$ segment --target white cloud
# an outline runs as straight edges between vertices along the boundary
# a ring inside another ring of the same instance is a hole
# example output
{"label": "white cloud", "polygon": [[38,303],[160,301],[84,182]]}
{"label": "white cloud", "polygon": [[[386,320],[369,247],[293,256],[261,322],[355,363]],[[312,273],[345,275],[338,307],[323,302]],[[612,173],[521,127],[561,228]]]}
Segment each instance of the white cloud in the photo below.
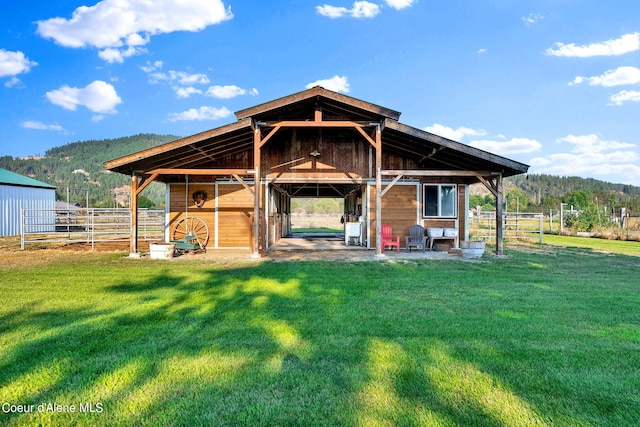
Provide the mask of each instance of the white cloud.
{"label": "white cloud", "polygon": [[515,154],[531,153],[539,150],[542,148],[542,144],[536,140],[525,138],[513,138],[510,140],[501,141],[489,140],[475,140],[470,142],[469,145],[479,149],[503,156]]}
{"label": "white cloud", "polygon": [[[209,78],[205,74],[199,73],[192,74],[187,72],[181,71],[169,70],[168,72],[148,72],[149,79],[150,83],[167,82],[184,86],[196,84],[206,84],[210,82]],[[148,67],[142,67],[143,70],[151,68]],[[158,69],[153,70],[157,71]]]}
{"label": "white cloud", "polygon": [[615,94],[610,97],[610,101],[611,105],[615,105],[619,106],[627,102],[640,102],[640,91],[623,90]]}
{"label": "white cloud", "polygon": [[193,108],[183,112],[170,114],[169,121],[173,122],[180,121],[189,121],[216,120],[228,117],[233,113],[225,107],[218,108],[207,106],[202,106],[198,109]]}
{"label": "white cloud", "polygon": [[[503,134],[498,136],[501,140],[472,140],[467,144],[471,146],[486,151],[500,155],[518,154],[535,152],[542,148],[542,144],[538,141],[526,138],[513,138],[507,141]],[[463,127],[459,127],[455,129],[436,123],[423,129],[426,131],[459,142],[468,136],[483,136],[488,133],[481,129],[474,129]]]}
{"label": "white cloud", "polygon": [[580,84],[588,80],[590,86],[600,86],[609,87],[623,85],[635,84],[640,83],[640,69],[632,66],[623,66],[613,70],[609,70],[599,76],[587,77],[578,76],[568,85],[573,85]]}
{"label": "white cloud", "polygon": [[0,49],[0,77],[13,76],[30,71],[31,67],[38,65],[36,62],[30,60],[20,51],[8,51],[4,49]]}
{"label": "white cloud", "polygon": [[605,140],[594,134],[588,135],[570,135],[556,140],[560,144],[570,144],[572,147],[569,152],[558,153],[534,158],[529,162],[536,173],[541,173],[566,176],[573,175],[588,177],[598,176],[615,181],[620,179],[636,185],[640,184],[640,166],[636,165],[640,157],[634,144],[616,141]]}
{"label": "white cloud", "polygon": [[149,76],[149,82],[153,84],[162,82],[166,82],[172,85],[172,88],[178,98],[187,98],[194,94],[203,94],[202,90],[193,87],[193,85],[200,84],[208,84],[210,81],[207,75],[200,73],[192,73],[181,71],[169,70],[167,73],[162,71],[163,61],[157,61],[152,64],[149,62],[144,66],[139,67]]}
{"label": "white cloud", "polygon": [[98,56],[105,61],[109,63],[123,63],[125,58],[144,53],[148,52],[146,49],[129,46],[127,49],[120,50],[112,48],[108,48],[103,50],[98,53]]}
{"label": "white cloud", "polygon": [[24,129],[45,130],[52,130],[54,131],[65,132],[65,130],[62,126],[58,125],[48,125],[38,121],[24,121],[21,125]]}
{"label": "white cloud", "polygon": [[555,43],[552,48],[546,50],[547,55],[562,57],[579,57],[583,58],[597,56],[617,56],[638,50],[640,50],[640,34],[639,32],[624,35],[617,39],[610,40],[599,43],[595,43],[587,45],[579,46],[573,43],[569,44],[559,43]]}
{"label": "white cloud", "polygon": [[484,130],[476,130],[464,127],[460,127],[455,129],[436,123],[431,126],[425,127],[424,130],[431,133],[456,141],[461,141],[464,137],[468,135],[473,136],[482,136],[487,134]]}
{"label": "white cloud", "polygon": [[572,152],[577,153],[602,152],[612,150],[617,150],[635,147],[635,145],[633,144],[615,141],[604,140],[595,134],[590,134],[588,135],[569,135],[557,140],[558,143],[568,143],[574,146]]}
{"label": "white cloud", "polygon": [[385,0],[388,6],[398,10],[403,9],[409,7],[411,7],[415,1],[416,0]]}
{"label": "white cloud", "polygon": [[149,74],[159,69],[163,69],[163,62],[159,60],[153,63],[153,64],[148,61],[147,60],[146,66],[142,66],[140,67],[145,73]]}
{"label": "white cloud", "polygon": [[12,78],[5,82],[4,86],[8,88],[17,87],[21,87],[23,86],[21,80],[14,76]]}
{"label": "white cloud", "polygon": [[349,14],[349,9],[342,7],[337,7],[329,5],[323,5],[321,6],[316,6],[316,10],[320,15],[334,19],[342,17]]}
{"label": "white cloud", "polygon": [[523,23],[524,21],[527,25],[531,25],[536,23],[544,19],[544,16],[536,13],[532,13],[525,17],[522,17]]}
{"label": "white cloud", "polygon": [[206,91],[205,95],[220,99],[227,99],[247,94],[254,95],[258,95],[258,90],[254,88],[250,90],[244,89],[239,87],[235,85],[227,85],[223,86],[217,85],[212,86]]}
{"label": "white cloud", "polygon": [[331,78],[327,79],[318,80],[310,83],[306,85],[306,90],[316,86],[320,86],[326,89],[338,92],[348,93],[350,89],[350,85],[346,76],[340,76],[336,75]]}
{"label": "white cloud", "polygon": [[[379,14],[381,8],[376,4],[365,1],[355,1],[351,9],[348,9],[344,7],[337,7],[329,5],[316,6],[316,10],[320,15],[332,18],[340,18],[345,16],[349,16],[355,18],[372,18]],[[403,3],[403,1],[388,1],[389,4],[394,3]]]}
{"label": "white cloud", "polygon": [[93,47],[101,50],[100,57],[108,62],[122,62],[124,58],[144,52],[143,46],[150,42],[150,36],[178,31],[200,31],[210,25],[220,23],[233,17],[230,8],[227,8],[221,0],[167,0],[159,1],[137,0],[103,0],[91,7],[81,6],[74,11],[70,19],[58,17],[37,22],[37,33],[44,38],[52,39],[61,46],[75,48]]}
{"label": "white cloud", "polygon": [[194,87],[194,85],[203,85],[211,82],[207,75],[200,73],[192,73],[181,71],[169,70],[167,73],[162,71],[163,64],[162,61],[157,61],[152,64],[149,61],[145,66],[139,67],[149,76],[149,82],[153,84],[163,82],[170,83],[178,98],[187,98],[193,95],[203,95],[221,99],[227,99],[242,95],[257,95],[259,91],[255,88],[249,89],[244,89],[235,85],[217,85],[211,86],[205,91]]}
{"label": "white cloud", "polygon": [[193,87],[172,87],[175,92],[177,97],[180,98],[189,98],[191,95],[196,94],[202,94],[202,91]]}
{"label": "white cloud", "polygon": [[479,54],[483,54],[487,52],[487,49],[485,48],[481,48],[476,52]]}
{"label": "white cloud", "polygon": [[80,88],[70,87],[65,85],[58,89],[46,93],[46,97],[54,104],[62,107],[66,109],[75,111],[78,105],[83,106],[92,111],[98,113],[116,113],[115,106],[123,102],[117,94],[115,88],[106,82],[97,80],[91,83],[84,88]]}

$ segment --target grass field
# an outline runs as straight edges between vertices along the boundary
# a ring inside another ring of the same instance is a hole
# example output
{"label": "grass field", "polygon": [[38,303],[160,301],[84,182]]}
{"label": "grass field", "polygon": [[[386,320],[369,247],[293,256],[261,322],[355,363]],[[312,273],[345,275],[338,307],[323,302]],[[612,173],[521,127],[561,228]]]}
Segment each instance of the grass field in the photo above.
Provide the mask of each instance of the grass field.
{"label": "grass field", "polygon": [[0,254],[0,405],[1,425],[247,425],[308,425],[617,426],[637,425],[640,415],[640,299],[638,275],[640,258],[569,247],[531,245],[508,250],[505,258],[485,257],[482,261],[418,260],[375,262],[235,262],[167,261],[125,258],[122,254],[34,252]]}
{"label": "grass field", "polygon": [[634,241],[610,240],[605,239],[550,235],[544,235],[543,240],[546,245],[581,248],[586,248],[596,251],[635,256],[640,256],[640,242]]}

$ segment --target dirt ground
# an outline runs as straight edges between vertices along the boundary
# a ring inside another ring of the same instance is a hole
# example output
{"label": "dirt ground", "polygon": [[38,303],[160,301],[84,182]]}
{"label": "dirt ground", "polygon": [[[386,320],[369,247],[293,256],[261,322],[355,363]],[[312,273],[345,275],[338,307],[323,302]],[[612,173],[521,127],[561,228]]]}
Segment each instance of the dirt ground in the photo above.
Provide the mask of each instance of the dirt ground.
{"label": "dirt ground", "polygon": [[[419,251],[415,250],[411,252],[403,250],[399,253],[394,250],[386,250],[383,257],[376,257],[376,250],[269,250],[265,256],[257,259],[252,258],[250,250],[221,250],[209,249],[206,253],[192,254],[184,254],[173,258],[167,262],[195,261],[212,262],[219,261],[228,262],[267,261],[281,262],[292,261],[334,261],[349,262],[372,261],[390,261],[420,259],[462,259],[459,253]],[[18,237],[2,237],[0,241],[0,268],[25,268],[54,262],[76,256],[81,263],[83,256],[99,253],[117,253],[128,258],[128,244],[97,244],[94,251],[90,245],[83,244],[61,245],[49,245],[45,247],[30,246],[25,250],[20,250],[20,241]],[[148,259],[148,246],[141,246],[141,259]]]}

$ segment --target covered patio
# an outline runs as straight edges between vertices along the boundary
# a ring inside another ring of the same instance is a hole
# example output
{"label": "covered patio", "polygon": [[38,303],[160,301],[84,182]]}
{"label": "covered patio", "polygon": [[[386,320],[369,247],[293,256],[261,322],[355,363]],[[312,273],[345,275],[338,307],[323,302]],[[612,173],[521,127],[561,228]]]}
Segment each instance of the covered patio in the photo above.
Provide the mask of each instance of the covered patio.
{"label": "covered patio", "polygon": [[[131,176],[131,219],[135,225],[138,215],[137,197],[153,180],[167,184],[165,240],[175,239],[176,225],[194,217],[207,228],[206,249],[249,249],[252,257],[264,256],[268,250],[279,245],[291,230],[291,199],[297,197],[343,197],[347,222],[357,221],[361,224],[361,246],[382,255],[381,226],[388,223],[399,237],[407,235],[409,226],[416,224],[425,227],[447,227],[455,230],[460,241],[468,238],[468,185],[481,182],[496,198],[496,254],[503,254],[502,215],[503,178],[527,172],[529,166],[424,131],[398,122],[399,112],[319,87],[317,87],[236,112],[237,122],[106,162],[106,169]],[[131,227],[130,253],[138,252],[137,227]]]}

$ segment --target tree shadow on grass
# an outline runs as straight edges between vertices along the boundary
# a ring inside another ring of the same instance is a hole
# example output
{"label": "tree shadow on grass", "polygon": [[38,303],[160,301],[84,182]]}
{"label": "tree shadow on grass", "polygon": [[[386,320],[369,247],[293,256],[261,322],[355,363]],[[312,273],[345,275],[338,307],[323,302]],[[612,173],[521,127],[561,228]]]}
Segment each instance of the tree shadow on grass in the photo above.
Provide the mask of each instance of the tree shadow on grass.
{"label": "tree shadow on grass", "polygon": [[[544,417],[518,393],[512,375],[502,373],[514,359],[505,348],[492,341],[491,327],[508,327],[515,340],[519,335],[518,316],[483,322],[476,337],[465,335],[466,316],[455,317],[451,313],[478,310],[478,317],[493,314],[463,304],[469,293],[496,292],[494,284],[461,290],[442,276],[442,263],[422,262],[410,265],[359,263],[354,264],[297,262],[255,264],[240,266],[173,265],[135,279],[117,281],[95,290],[96,305],[70,309],[41,310],[35,307],[13,311],[0,317],[0,331],[17,334],[22,330],[31,332],[0,359],[1,401],[37,405],[44,402],[76,406],[76,413],[0,414],[0,418],[18,424],[24,423],[102,425],[336,425],[389,424],[518,425],[514,420],[545,425]],[[448,264],[452,271],[458,269],[487,278],[496,273],[485,265]],[[100,403],[100,413],[78,413],[80,403]],[[432,284],[415,279],[433,277]]]}

